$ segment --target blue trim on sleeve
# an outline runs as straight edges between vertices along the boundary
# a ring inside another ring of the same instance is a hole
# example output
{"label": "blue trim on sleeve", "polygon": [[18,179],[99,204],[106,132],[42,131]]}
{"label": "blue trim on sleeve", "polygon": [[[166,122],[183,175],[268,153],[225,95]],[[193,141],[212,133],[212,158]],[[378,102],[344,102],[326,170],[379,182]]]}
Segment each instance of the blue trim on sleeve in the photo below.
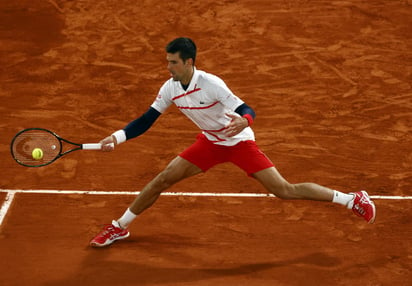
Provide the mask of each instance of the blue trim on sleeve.
{"label": "blue trim on sleeve", "polygon": [[235,111],[235,112],[242,116],[246,114],[247,114],[251,115],[254,120],[256,116],[256,115],[253,109],[245,103],[244,103],[237,107]]}
{"label": "blue trim on sleeve", "polygon": [[151,106],[142,116],[129,123],[124,129],[126,136],[127,140],[130,139],[134,138],[142,134],[148,130],[161,114],[161,113]]}

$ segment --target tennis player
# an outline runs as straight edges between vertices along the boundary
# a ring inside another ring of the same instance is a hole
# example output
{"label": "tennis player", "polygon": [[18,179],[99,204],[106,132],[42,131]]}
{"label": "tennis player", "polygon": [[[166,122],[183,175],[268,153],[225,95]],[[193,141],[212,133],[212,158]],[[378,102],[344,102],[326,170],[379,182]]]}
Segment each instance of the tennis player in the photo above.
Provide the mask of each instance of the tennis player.
{"label": "tennis player", "polygon": [[172,77],[162,85],[157,97],[147,111],[140,117],[131,122],[123,129],[115,132],[101,141],[104,151],[110,151],[114,149],[112,144],[117,145],[143,134],[171,104],[175,104],[177,108],[198,126],[202,131],[197,137],[195,142],[171,161],[165,169],[146,185],[120,218],[105,226],[101,232],[91,240],[90,245],[94,247],[102,247],[110,245],[115,241],[129,236],[128,226],[140,214],[154,204],[162,192],[181,180],[206,171],[216,165],[225,162],[232,162],[263,185],[269,192],[282,199],[291,200],[295,199],[334,202],[343,205],[370,223],[374,222],[376,214],[375,206],[365,191],[350,193],[344,193],[324,187],[314,183],[307,183],[291,184],[283,178],[269,158],[256,146],[254,134],[251,127],[255,118],[254,110],[233,93],[221,79],[214,75],[195,69],[196,51],[196,45],[190,38],[177,38],[170,42],[166,48],[168,67]]}

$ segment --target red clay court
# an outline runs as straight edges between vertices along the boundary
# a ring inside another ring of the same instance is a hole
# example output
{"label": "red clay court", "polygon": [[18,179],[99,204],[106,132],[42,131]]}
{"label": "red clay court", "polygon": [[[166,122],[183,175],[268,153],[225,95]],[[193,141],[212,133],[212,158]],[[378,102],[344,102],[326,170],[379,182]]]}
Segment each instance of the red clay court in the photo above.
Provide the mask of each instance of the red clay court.
{"label": "red clay court", "polygon": [[[0,165],[0,285],[64,286],[69,285],[237,285],[410,285],[412,280],[412,5],[409,0],[379,1],[279,1],[260,0],[222,1],[123,1],[59,0],[37,1],[20,0],[0,2],[0,112],[1,116]],[[376,200],[377,216],[375,224],[369,225],[339,205],[304,201],[284,201],[267,195],[261,186],[234,166],[225,164],[175,185],[131,225],[131,237],[104,249],[89,248],[88,243],[104,224],[121,215],[138,191],[172,159],[194,140],[198,129],[174,107],[168,110],[145,135],[119,146],[111,153],[93,151],[75,152],[46,167],[25,169],[10,157],[10,141],[19,130],[31,127],[47,128],[74,142],[97,142],[142,114],[153,101],[162,83],[168,79],[164,46],[176,36],[190,36],[198,45],[197,68],[219,75],[239,97],[256,110],[257,117],[253,126],[258,144],[289,182],[311,181],[346,192],[364,189]]]}

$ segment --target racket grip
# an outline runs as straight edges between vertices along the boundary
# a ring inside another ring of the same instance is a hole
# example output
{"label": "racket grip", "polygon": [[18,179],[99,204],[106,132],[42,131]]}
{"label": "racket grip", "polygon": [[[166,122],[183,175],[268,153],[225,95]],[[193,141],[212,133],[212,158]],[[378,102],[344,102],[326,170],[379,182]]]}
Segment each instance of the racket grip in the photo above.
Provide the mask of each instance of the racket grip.
{"label": "racket grip", "polygon": [[100,143],[88,143],[86,144],[82,144],[82,149],[85,150],[100,150],[102,146]]}
{"label": "racket grip", "polygon": [[[82,149],[85,150],[101,150],[102,146],[100,143],[88,143],[86,144],[82,144]],[[111,145],[113,148],[114,146],[114,144],[112,143],[108,144]]]}

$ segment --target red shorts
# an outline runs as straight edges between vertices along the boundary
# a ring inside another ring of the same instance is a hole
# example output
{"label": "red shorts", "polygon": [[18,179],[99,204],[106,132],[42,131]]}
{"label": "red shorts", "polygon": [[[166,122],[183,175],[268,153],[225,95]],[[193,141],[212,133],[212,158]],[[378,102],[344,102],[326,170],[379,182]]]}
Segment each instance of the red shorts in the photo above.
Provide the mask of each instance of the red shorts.
{"label": "red shorts", "polygon": [[199,134],[195,143],[182,152],[179,156],[187,160],[198,167],[204,172],[205,172],[212,167],[220,163],[231,162],[245,171],[249,176],[252,174],[267,168],[275,166],[270,160],[259,148],[254,141],[250,140],[246,141],[242,141],[233,146],[226,146],[214,144],[206,138],[203,134]]}

